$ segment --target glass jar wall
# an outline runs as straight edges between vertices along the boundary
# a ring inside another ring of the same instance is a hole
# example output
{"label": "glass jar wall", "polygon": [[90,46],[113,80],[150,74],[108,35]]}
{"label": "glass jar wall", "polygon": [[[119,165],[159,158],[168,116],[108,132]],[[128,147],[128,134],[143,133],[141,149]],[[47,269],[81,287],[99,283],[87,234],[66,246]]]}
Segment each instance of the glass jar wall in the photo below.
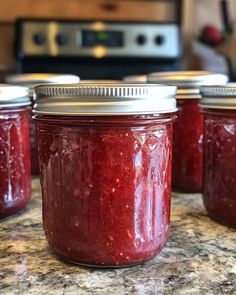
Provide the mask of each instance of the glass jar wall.
{"label": "glass jar wall", "polygon": [[30,164],[29,137],[29,131],[30,109],[28,106],[31,103],[27,97],[28,92],[26,88],[3,85],[0,85],[0,218],[2,218],[17,212],[24,208],[30,199],[31,193]]}
{"label": "glass jar wall", "polygon": [[[54,100],[54,106],[46,104],[50,98],[46,97],[42,86],[36,87],[37,101],[35,108],[39,134],[39,152],[42,190],[43,194],[43,219],[46,236],[51,247],[64,259],[81,264],[104,267],[114,267],[131,265],[143,262],[157,255],[165,244],[169,233],[171,186],[172,130],[172,122],[175,110],[175,88],[162,86],[102,85],[84,85],[83,86],[51,87],[47,95],[58,93],[58,101]],[[61,105],[60,94],[64,96],[68,104]],[[66,93],[74,94],[70,97],[66,98]]]}
{"label": "glass jar wall", "polygon": [[[32,108],[34,103],[34,87],[39,84],[62,83],[78,83],[80,79],[74,75],[53,74],[47,73],[49,74],[41,73],[34,73],[30,74],[22,74],[10,75],[5,78],[6,82],[15,85],[22,85],[29,88],[29,95],[31,102]],[[38,143],[36,129],[36,122],[31,119],[30,126],[30,136],[31,158],[31,173],[35,175],[39,175],[38,149]]]}
{"label": "glass jar wall", "polygon": [[215,220],[226,225],[236,227],[236,89],[235,85],[229,85],[222,87],[206,87],[202,88],[203,97],[202,101],[202,105],[204,109],[204,174],[203,199],[205,207],[209,215]]}
{"label": "glass jar wall", "polygon": [[148,75],[148,82],[153,82],[157,83],[177,86],[177,102],[178,110],[177,119],[174,123],[173,156],[173,162],[172,185],[175,190],[190,193],[197,193],[202,191],[203,166],[202,162],[203,123],[203,116],[199,107],[200,93],[199,87],[202,85],[211,84],[224,84],[228,81],[225,75],[199,71],[189,71],[185,72],[177,72],[155,73]]}

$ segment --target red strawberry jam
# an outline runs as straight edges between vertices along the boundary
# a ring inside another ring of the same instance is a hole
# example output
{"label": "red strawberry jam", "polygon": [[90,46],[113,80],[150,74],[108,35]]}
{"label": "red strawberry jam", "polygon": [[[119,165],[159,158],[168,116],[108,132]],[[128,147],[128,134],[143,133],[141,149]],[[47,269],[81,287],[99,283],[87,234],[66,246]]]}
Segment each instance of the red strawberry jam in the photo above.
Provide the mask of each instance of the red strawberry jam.
{"label": "red strawberry jam", "polygon": [[222,87],[211,87],[203,88],[203,95],[202,105],[204,109],[204,176],[203,200],[207,211],[212,218],[220,223],[231,226],[236,227],[236,102],[236,87],[229,85]]}
{"label": "red strawberry jam", "polygon": [[[7,83],[15,85],[21,85],[25,86],[29,88],[29,94],[33,109],[34,101],[34,86],[39,84],[62,83],[78,83],[80,79],[77,76],[71,75],[55,74],[49,73],[32,73],[28,74],[22,74],[10,75],[5,78]],[[36,128],[36,122],[31,119],[30,126],[30,138],[31,160],[31,173],[35,175],[39,174],[38,148],[38,144]]]}
{"label": "red strawberry jam", "polygon": [[225,75],[201,71],[185,71],[183,72],[174,72],[154,73],[149,75],[148,81],[158,83],[177,86],[177,102],[178,110],[177,119],[174,125],[173,158],[173,162],[172,185],[175,190],[182,191],[189,193],[196,193],[202,191],[203,165],[202,145],[203,133],[203,116],[201,113],[199,105],[199,101],[201,97],[199,89],[201,85],[224,84],[228,81]]}
{"label": "red strawberry jam", "polygon": [[[36,108],[39,136],[39,153],[42,191],[43,195],[43,216],[44,228],[49,244],[59,255],[68,260],[85,265],[113,267],[118,266],[127,266],[146,261],[158,254],[165,244],[169,233],[171,186],[172,121],[175,108],[173,87],[155,86],[160,93],[160,101],[172,102],[165,112],[147,115],[139,114],[140,110],[138,106],[140,102],[136,101],[137,114],[128,114],[134,112],[127,103],[133,104],[130,96],[136,95],[139,99],[141,91],[150,89],[146,86],[109,86],[104,84],[104,88],[98,85],[94,86],[78,86],[74,89],[68,87],[54,88],[48,91],[48,96],[57,91],[63,95],[67,92],[77,96],[67,100],[67,107],[58,100],[50,111],[52,115],[47,115],[47,99],[40,95],[43,86],[36,87],[36,92],[38,96]],[[147,108],[154,113],[159,104],[150,106],[146,105],[152,100],[147,91],[143,100],[146,106],[142,104],[142,113]],[[163,92],[166,89],[171,89],[172,98],[167,98]],[[82,115],[80,108],[95,115]],[[107,93],[111,98],[99,97],[100,93]],[[126,101],[124,108],[120,107],[122,100]],[[113,102],[112,113],[107,109]]]}
{"label": "red strawberry jam", "polygon": [[25,88],[9,86],[1,86],[0,87],[0,218],[2,218],[17,212],[26,206],[30,198],[31,192],[30,165],[29,136],[29,130],[30,110],[26,105],[30,103],[28,99],[19,97],[20,93],[25,93]]}
{"label": "red strawberry jam", "polygon": [[173,171],[172,175],[173,183],[173,187],[179,190],[190,192],[200,192],[202,188],[202,175],[203,171],[202,164],[202,150],[203,128],[203,116],[201,113],[199,106],[199,99],[177,99],[178,113],[178,117],[174,124],[173,154]]}

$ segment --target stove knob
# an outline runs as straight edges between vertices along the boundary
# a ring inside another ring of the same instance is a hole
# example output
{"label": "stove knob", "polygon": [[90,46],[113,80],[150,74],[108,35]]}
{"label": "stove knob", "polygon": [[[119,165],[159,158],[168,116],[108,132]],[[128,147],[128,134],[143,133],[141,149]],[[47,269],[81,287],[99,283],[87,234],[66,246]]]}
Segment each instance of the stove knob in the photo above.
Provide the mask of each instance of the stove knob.
{"label": "stove knob", "polygon": [[147,41],[147,39],[145,35],[138,35],[136,39],[137,44],[140,45],[144,45]]}
{"label": "stove knob", "polygon": [[33,42],[37,45],[43,45],[45,43],[46,39],[45,35],[42,33],[35,33],[33,36]]}
{"label": "stove knob", "polygon": [[158,35],[155,37],[155,41],[156,45],[163,45],[165,41],[165,37],[162,35]]}
{"label": "stove knob", "polygon": [[63,33],[56,35],[56,39],[55,37],[56,43],[60,46],[64,46],[68,44],[69,39],[67,35],[65,34],[61,34]]}

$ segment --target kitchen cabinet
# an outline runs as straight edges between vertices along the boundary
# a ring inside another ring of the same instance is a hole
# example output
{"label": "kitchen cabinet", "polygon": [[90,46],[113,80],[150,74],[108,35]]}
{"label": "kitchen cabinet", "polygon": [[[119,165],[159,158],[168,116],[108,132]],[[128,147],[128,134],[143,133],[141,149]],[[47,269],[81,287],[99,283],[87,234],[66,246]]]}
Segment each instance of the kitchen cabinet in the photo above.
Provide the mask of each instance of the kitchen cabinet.
{"label": "kitchen cabinet", "polygon": [[170,21],[176,21],[176,5],[175,1],[161,1],[115,0],[86,0],[88,1],[80,0],[40,0],[36,1],[30,0],[12,0],[10,1],[2,1],[0,13],[0,18],[2,22],[12,22],[17,18],[22,17],[39,18],[43,17],[44,18],[80,19],[100,19],[109,20],[150,21],[163,21],[167,19]]}

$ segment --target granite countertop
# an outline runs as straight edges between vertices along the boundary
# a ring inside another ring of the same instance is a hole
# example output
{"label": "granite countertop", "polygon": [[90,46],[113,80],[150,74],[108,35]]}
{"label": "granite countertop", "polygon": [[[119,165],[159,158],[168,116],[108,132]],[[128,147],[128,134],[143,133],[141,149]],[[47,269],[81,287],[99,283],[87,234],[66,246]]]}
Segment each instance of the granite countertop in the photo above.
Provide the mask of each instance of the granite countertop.
{"label": "granite countertop", "polygon": [[190,295],[201,294],[214,295],[225,294],[236,295],[236,231],[211,221],[202,206],[201,195],[189,195],[173,194],[171,222],[171,232],[168,244],[159,256],[145,264],[129,268],[105,270],[84,268],[66,263],[58,259],[49,248],[43,233],[41,215],[41,199],[38,179],[33,179],[33,198],[26,210],[15,216],[0,221],[0,294],[18,294],[22,295],[39,294],[55,295],[70,294],[110,294],[115,295],[138,294],[181,294]]}

